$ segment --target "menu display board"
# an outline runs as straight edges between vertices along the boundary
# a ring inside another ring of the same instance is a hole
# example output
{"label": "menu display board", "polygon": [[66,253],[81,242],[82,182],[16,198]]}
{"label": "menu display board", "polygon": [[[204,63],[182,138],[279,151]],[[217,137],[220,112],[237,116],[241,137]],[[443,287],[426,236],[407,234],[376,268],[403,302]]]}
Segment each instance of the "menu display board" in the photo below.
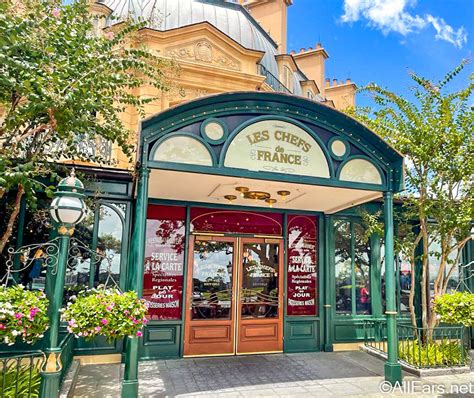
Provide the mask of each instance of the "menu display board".
{"label": "menu display board", "polygon": [[318,300],[317,297],[317,254],[316,250],[317,244],[317,238],[316,218],[311,216],[288,215],[288,246],[287,279],[287,316],[316,316]]}
{"label": "menu display board", "polygon": [[146,239],[144,273],[143,297],[149,305],[148,316],[150,320],[177,320],[181,319],[183,286],[184,253],[185,239],[185,219],[184,209],[178,207],[150,205],[146,227]]}

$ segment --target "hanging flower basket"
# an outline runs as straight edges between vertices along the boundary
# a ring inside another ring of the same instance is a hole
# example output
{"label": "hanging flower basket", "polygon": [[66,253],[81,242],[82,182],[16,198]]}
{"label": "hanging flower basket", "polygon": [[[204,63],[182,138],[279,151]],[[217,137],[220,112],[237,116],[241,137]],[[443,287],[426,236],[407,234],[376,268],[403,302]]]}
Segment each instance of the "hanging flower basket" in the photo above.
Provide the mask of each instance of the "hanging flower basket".
{"label": "hanging flower basket", "polygon": [[7,287],[0,287],[0,343],[4,343],[9,345],[13,345],[19,340],[31,345],[43,336],[48,327],[48,317],[47,315],[48,301],[43,291],[33,291],[27,290],[21,285]]}
{"label": "hanging flower basket", "polygon": [[146,317],[147,311],[145,300],[139,299],[136,292],[130,291],[123,293],[116,289],[92,289],[86,291],[80,292],[77,297],[73,296],[64,311],[64,319],[67,323],[67,330],[72,333],[77,337],[83,337],[89,340],[97,336],[102,336],[106,337],[108,341],[119,339],[129,336],[136,336],[140,337],[142,334],[141,330],[147,321]]}

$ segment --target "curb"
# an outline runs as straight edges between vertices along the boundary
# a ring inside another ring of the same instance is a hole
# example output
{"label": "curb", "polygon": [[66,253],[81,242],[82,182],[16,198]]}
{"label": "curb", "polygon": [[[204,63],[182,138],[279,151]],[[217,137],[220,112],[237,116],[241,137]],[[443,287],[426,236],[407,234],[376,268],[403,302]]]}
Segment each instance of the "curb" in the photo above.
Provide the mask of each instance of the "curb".
{"label": "curb", "polygon": [[71,365],[65,377],[61,386],[60,391],[59,398],[72,398],[74,393],[75,388],[77,381],[80,366],[80,362],[78,360],[74,360]]}

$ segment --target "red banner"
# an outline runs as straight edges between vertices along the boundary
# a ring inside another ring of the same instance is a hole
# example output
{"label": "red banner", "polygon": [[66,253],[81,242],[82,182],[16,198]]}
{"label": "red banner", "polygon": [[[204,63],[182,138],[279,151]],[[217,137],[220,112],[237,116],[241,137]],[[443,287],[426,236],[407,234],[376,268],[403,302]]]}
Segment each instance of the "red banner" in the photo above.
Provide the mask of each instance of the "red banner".
{"label": "red banner", "polygon": [[[161,216],[160,219],[148,219],[146,227],[146,239],[144,273],[143,297],[149,304],[149,320],[177,320],[181,318],[183,285],[183,277],[185,226],[184,219],[177,219],[173,216],[175,212],[166,211],[167,218]],[[149,209],[149,215],[157,216],[157,208],[164,208],[164,206],[149,206],[155,209]]]}
{"label": "red banner", "polygon": [[288,217],[288,253],[287,276],[287,316],[316,316],[318,303],[317,294],[317,257],[316,252],[317,238],[316,218],[308,216],[289,216]]}

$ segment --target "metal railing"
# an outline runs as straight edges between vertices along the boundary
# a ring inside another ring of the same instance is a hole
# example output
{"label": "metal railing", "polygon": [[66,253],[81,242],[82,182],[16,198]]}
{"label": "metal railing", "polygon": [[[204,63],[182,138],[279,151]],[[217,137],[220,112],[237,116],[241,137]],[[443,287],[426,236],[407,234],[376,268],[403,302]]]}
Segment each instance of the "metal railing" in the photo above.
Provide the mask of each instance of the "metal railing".
{"label": "metal railing", "polygon": [[63,339],[60,344],[61,349],[61,353],[60,355],[62,367],[61,372],[61,382],[65,377],[73,361],[74,355],[74,348],[75,340],[72,334],[67,334]]}
{"label": "metal railing", "polygon": [[258,64],[258,73],[266,77],[265,82],[275,90],[275,91],[280,92],[291,94],[291,91],[272,74],[267,68],[260,64]]}
{"label": "metal railing", "polygon": [[[398,342],[398,349],[399,361],[414,368],[436,368],[460,366],[464,366],[469,363],[468,346],[465,339],[466,335],[464,326],[438,326],[430,333],[425,329],[402,324],[397,326]],[[385,320],[367,320],[364,324],[364,345],[382,354],[387,354],[387,326]]]}
{"label": "metal railing", "polygon": [[42,351],[31,351],[20,354],[13,354],[10,352],[0,352],[0,398],[27,397],[35,398],[39,396],[40,382],[40,371],[46,359]]}

